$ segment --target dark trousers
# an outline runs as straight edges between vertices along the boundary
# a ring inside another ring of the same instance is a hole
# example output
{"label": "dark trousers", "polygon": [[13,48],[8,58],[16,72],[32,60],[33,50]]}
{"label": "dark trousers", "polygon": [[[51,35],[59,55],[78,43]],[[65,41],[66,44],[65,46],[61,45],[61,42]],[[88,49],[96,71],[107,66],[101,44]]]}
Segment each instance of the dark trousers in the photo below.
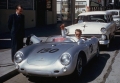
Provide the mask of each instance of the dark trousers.
{"label": "dark trousers", "polygon": [[23,38],[21,37],[11,37],[11,53],[12,57],[11,55],[12,61],[14,61],[14,56],[17,51],[22,48],[23,48]]}

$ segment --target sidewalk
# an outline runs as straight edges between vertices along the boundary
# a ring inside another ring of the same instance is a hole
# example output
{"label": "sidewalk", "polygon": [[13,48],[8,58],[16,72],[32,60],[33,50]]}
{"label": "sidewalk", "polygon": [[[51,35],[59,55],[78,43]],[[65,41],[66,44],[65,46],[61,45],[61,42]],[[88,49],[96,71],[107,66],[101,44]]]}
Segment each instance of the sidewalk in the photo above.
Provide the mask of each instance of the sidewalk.
{"label": "sidewalk", "polygon": [[[15,68],[15,66],[11,59],[11,49],[10,51],[11,47],[11,43],[10,34],[9,32],[5,33],[0,34],[0,83],[12,77],[17,74],[18,74],[18,72]],[[48,25],[44,26],[31,28],[25,29],[25,37],[30,36],[28,35],[33,34],[44,39],[46,37],[53,35],[60,35],[61,33],[61,31],[59,27],[61,23],[57,23],[57,24]],[[65,24],[67,25],[66,26],[70,25],[71,23],[69,22]],[[25,42],[25,39],[24,40]]]}
{"label": "sidewalk", "polygon": [[10,77],[11,76],[19,73],[17,71],[15,68],[15,65],[13,63],[11,59],[11,51],[12,50],[8,49],[2,52],[0,52],[0,82],[2,83],[2,81],[6,80],[4,79],[9,79]]}

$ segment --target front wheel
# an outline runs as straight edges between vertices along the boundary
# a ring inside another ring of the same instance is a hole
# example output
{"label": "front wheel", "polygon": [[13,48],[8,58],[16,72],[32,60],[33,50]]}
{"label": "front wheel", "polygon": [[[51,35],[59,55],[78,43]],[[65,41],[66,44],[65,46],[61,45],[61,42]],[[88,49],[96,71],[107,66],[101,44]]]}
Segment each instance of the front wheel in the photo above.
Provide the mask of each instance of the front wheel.
{"label": "front wheel", "polygon": [[83,68],[83,61],[82,57],[79,57],[77,61],[76,71],[78,76],[82,76],[81,75]]}
{"label": "front wheel", "polygon": [[83,71],[84,63],[84,57],[83,59],[82,54],[79,54],[82,56],[78,56],[76,67],[73,74],[75,75],[73,76],[81,77],[82,71]]}

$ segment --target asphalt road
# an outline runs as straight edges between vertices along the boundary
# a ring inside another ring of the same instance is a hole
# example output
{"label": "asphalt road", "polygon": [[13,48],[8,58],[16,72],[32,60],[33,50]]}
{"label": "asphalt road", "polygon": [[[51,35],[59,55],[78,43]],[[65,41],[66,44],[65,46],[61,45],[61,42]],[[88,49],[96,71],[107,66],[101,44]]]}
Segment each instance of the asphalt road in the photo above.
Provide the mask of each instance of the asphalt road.
{"label": "asphalt road", "polygon": [[[82,74],[81,78],[78,78],[78,79],[75,77],[69,76],[54,78],[38,77],[28,78],[23,75],[20,72],[19,74],[14,76],[15,77],[12,77],[4,82],[5,83],[69,83],[67,82],[72,83],[110,83],[109,80],[109,79],[111,80],[113,79],[110,79],[110,74],[112,70],[112,67],[116,59],[115,58],[119,55],[120,51],[120,35],[118,35],[120,34],[116,35],[115,40],[111,42],[110,47],[108,50],[106,50],[102,48],[100,50],[100,57],[99,55],[98,59],[94,59],[90,61],[88,65],[86,67]],[[118,83],[120,82],[112,81],[114,82],[110,82],[113,83]],[[118,78],[120,78],[119,76]]]}

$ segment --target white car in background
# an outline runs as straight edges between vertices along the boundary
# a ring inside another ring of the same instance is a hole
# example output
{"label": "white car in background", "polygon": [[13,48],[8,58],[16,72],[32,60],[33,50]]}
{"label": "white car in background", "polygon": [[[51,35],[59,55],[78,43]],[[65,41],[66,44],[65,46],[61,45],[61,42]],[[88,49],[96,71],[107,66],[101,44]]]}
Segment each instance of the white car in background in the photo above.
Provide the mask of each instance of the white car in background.
{"label": "white car in background", "polygon": [[118,9],[115,9],[111,10],[107,10],[107,12],[112,12],[113,14],[114,12],[113,19],[116,23],[117,28],[120,29],[120,10]]}
{"label": "white car in background", "polygon": [[66,31],[66,34],[69,35],[74,35],[75,33],[75,29],[80,29],[82,30],[82,34],[84,37],[88,37],[95,36],[99,39],[99,44],[102,45],[103,45],[108,48],[109,46],[110,41],[113,37],[114,39],[114,34],[116,30],[116,25],[115,21],[113,21],[112,13],[104,11],[90,11],[92,12],[87,12],[79,14],[77,19],[78,23],[70,26],[65,27]]}

